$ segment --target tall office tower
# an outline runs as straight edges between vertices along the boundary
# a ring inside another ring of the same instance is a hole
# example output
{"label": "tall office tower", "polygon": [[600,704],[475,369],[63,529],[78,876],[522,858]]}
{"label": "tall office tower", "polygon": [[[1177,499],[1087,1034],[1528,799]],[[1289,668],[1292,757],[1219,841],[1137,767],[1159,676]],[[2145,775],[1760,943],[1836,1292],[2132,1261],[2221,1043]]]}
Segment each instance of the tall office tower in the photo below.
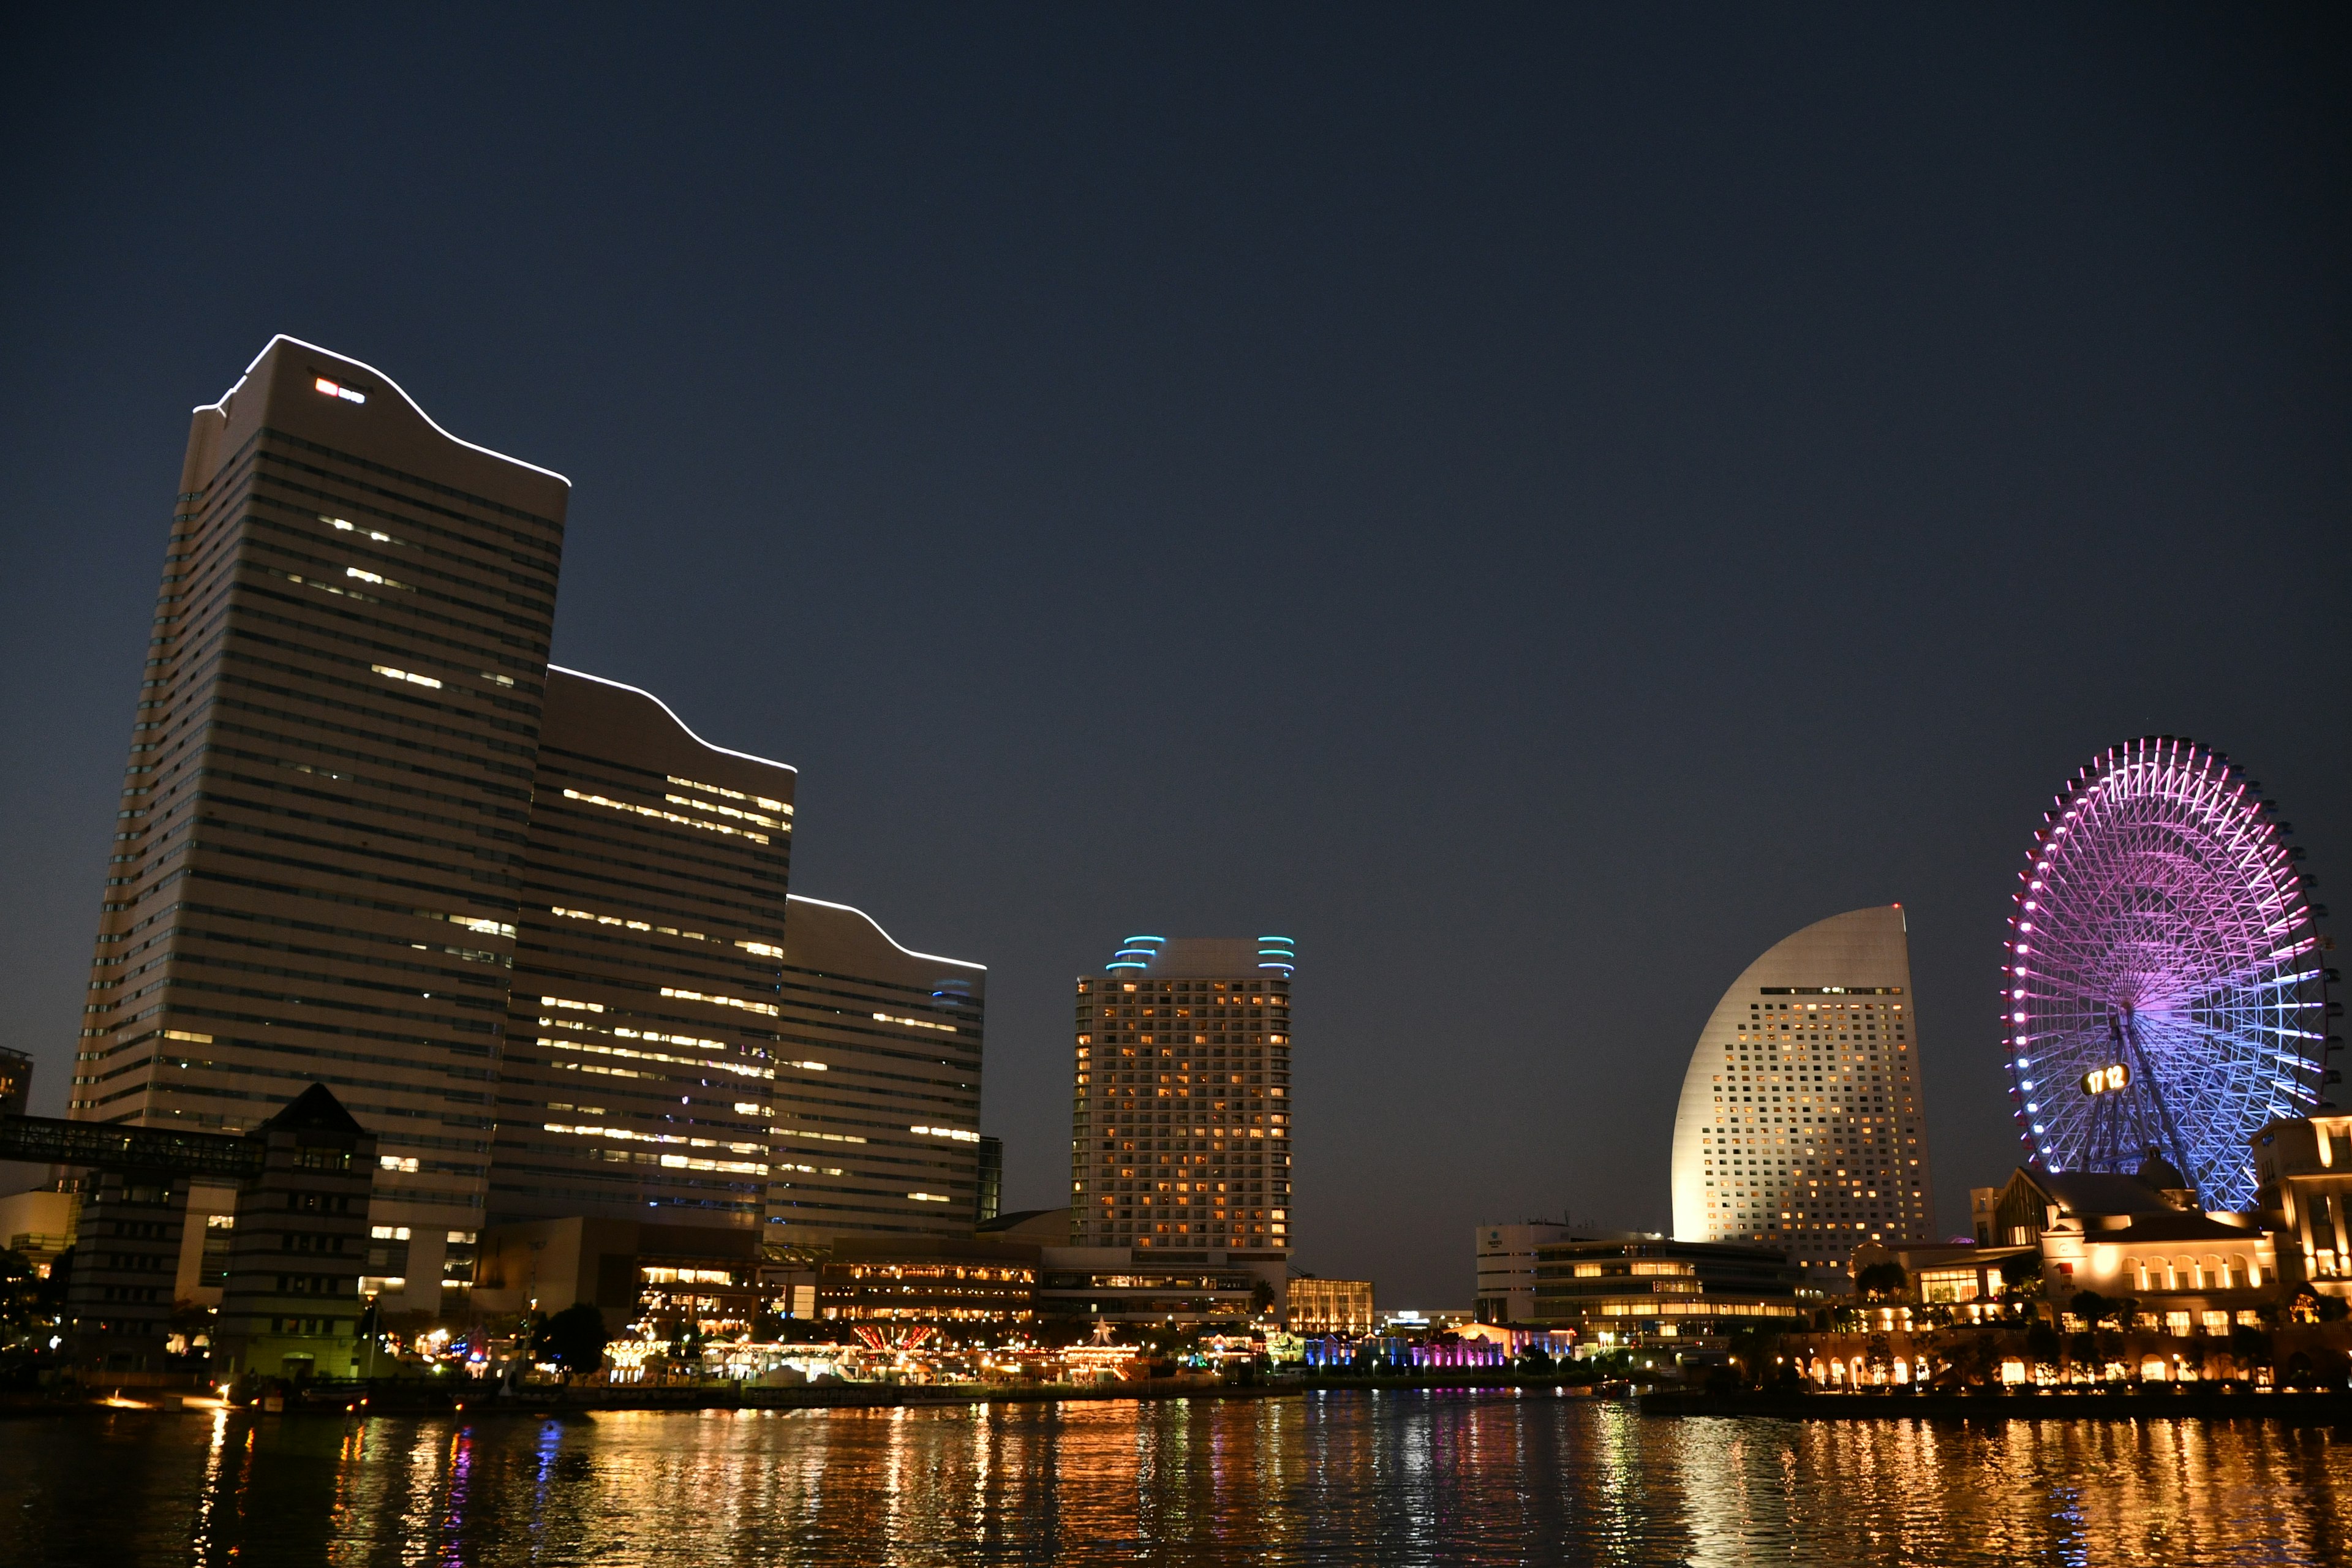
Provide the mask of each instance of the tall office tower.
{"label": "tall office tower", "polygon": [[1854,910],[1806,927],[1765,952],[1723,995],[1699,1038],[1683,1087],[1671,1156],[1675,1239],[1767,1244],[1785,1251],[1811,1282],[1839,1289],[1854,1247],[1864,1241],[1915,1242],[1930,1239],[1933,1215],[1919,1069],[1916,999],[1909,976],[1906,920],[1899,905]]}
{"label": "tall office tower", "polygon": [[1202,1254],[1203,1262],[1282,1258],[1289,1252],[1292,1159],[1290,979],[1296,963],[1290,939],[1178,939],[1131,936],[1100,973],[1077,979],[1072,1167],[1073,1244]]}
{"label": "tall office tower", "polygon": [[493,1221],[586,1215],[758,1229],[764,1219],[795,775],[792,767],[709,744],[645,691],[557,668],[549,674],[530,837],[523,862],[509,1035],[500,1077],[488,1210]]}
{"label": "tall office tower", "polygon": [[508,987],[568,484],[561,476],[449,437],[380,372],[280,336],[219,403],[195,410],[134,723],[69,1110],[76,1120],[241,1131],[257,1125],[316,1078],[332,1077],[396,1169],[379,1169],[373,1219],[404,1229],[467,1236],[479,1215],[490,1138],[491,1093]]}
{"label": "tall office tower", "polygon": [[787,1245],[823,1245],[839,1236],[969,1235],[978,1197],[985,970],[982,964],[909,951],[856,909],[794,895],[786,918],[773,1089],[773,1180],[769,1195],[769,1239]]}

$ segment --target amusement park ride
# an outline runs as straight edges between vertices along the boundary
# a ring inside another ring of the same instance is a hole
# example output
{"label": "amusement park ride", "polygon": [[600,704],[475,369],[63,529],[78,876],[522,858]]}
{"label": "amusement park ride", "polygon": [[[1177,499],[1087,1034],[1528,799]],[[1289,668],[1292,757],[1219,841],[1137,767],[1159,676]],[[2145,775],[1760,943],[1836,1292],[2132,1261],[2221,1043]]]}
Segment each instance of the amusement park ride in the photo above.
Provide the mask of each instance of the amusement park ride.
{"label": "amusement park ride", "polygon": [[2244,773],[2221,754],[2183,738],[2148,737],[2110,749],[2068,781],[2037,830],[2018,891],[2003,963],[2002,1030],[2016,1121],[2028,1162],[2052,1171],[2134,1172],[2158,1153],[2176,1168],[2207,1210],[2248,1210],[2256,1200],[2251,1140],[2269,1121],[2309,1115],[2340,1075],[2327,1061],[2342,1041],[2330,1036],[2328,941],[2315,926],[2326,910],[2309,902],[2287,826]]}

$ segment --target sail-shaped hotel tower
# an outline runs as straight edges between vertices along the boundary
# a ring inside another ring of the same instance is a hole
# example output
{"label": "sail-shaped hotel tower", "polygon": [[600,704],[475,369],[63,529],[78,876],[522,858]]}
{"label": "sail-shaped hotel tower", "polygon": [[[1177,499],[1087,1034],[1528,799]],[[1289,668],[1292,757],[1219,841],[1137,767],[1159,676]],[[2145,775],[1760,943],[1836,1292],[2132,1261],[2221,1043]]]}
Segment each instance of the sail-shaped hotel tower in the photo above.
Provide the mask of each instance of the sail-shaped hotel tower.
{"label": "sail-shaped hotel tower", "polygon": [[1811,1280],[1839,1289],[1854,1247],[1865,1242],[1916,1242],[1930,1239],[1933,1210],[1918,1058],[1919,1040],[1904,910],[1895,904],[1854,910],[1809,925],[1768,949],[1725,991],[1696,1043],[1678,1108],[1672,1156],[1672,1194],[1675,1238],[1772,1246],[1783,1249]]}

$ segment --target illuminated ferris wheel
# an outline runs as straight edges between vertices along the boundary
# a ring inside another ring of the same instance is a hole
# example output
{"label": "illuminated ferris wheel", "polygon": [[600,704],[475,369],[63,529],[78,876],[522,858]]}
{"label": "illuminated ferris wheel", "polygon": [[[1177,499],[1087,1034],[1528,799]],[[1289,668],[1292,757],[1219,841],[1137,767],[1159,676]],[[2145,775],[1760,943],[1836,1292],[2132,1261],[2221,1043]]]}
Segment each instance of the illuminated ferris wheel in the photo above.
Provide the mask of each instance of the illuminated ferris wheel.
{"label": "illuminated ferris wheel", "polygon": [[2256,1192],[2250,1140],[2269,1120],[2307,1114],[2335,1075],[2326,1068],[2327,982],[2312,908],[2272,806],[2225,757],[2185,739],[2152,736],[2110,749],[2067,783],[2036,835],[2016,898],[2003,973],[2004,1034],[2014,1110],[2029,1162],[2052,1170],[2135,1172],[2152,1152],[2171,1162],[2210,1210],[2252,1208]]}

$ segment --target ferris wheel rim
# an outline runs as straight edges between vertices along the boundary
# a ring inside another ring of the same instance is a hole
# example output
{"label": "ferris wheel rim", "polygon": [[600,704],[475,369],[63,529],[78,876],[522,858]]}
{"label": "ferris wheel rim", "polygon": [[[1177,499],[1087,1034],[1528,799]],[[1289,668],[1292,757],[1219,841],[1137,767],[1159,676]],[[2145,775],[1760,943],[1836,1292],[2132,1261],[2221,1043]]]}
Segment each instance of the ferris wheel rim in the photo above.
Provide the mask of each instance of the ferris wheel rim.
{"label": "ferris wheel rim", "polygon": [[[2030,847],[2003,948],[2002,1047],[2019,1132],[2029,1161],[2053,1171],[2115,1164],[2123,1157],[2116,1131],[2101,1135],[2093,1123],[2106,1107],[2069,1102],[2060,1069],[2097,1066],[2102,1053],[2156,1051],[2130,1100],[2156,1105],[2155,1124],[2170,1130],[2178,1120],[2164,1105],[2167,1088],[2187,1096],[2192,1132],[2167,1131],[2157,1140],[2204,1195],[2249,1206],[2251,1156],[2243,1143],[2271,1118],[2305,1112],[2319,1101],[2326,1077],[2326,970],[2320,960],[2316,916],[2271,804],[2227,754],[2182,737],[2149,736],[2109,747],[2061,786]],[[2079,1085],[2084,1102],[2095,1098],[2092,1074]]]}

